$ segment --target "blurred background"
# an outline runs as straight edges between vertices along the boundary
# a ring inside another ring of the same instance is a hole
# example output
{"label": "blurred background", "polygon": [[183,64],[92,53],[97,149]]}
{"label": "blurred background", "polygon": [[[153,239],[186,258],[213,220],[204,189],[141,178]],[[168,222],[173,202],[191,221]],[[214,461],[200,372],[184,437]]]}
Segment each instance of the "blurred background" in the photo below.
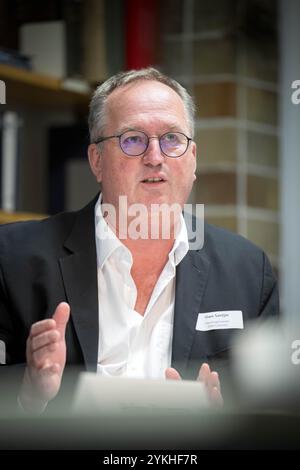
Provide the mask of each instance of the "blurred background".
{"label": "blurred background", "polygon": [[283,311],[288,321],[299,317],[300,297],[300,220],[299,216],[300,190],[300,105],[292,102],[293,82],[300,79],[300,0],[43,0],[0,0],[0,78],[5,84],[5,104],[0,104],[1,222],[76,209],[87,203],[99,190],[87,165],[86,150],[88,142],[87,121],[88,105],[92,92],[98,84],[117,71],[153,65],[180,81],[194,96],[197,104],[196,139],[198,147],[198,175],[190,202],[205,203],[205,220],[244,235],[266,251],[279,278]]}

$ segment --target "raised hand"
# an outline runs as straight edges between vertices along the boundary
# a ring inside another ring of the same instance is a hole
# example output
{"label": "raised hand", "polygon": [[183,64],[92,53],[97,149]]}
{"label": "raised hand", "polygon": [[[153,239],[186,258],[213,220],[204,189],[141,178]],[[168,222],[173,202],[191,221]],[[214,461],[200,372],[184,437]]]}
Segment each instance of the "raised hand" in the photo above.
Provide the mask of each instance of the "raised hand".
{"label": "raised hand", "polygon": [[[210,402],[214,407],[219,407],[223,406],[223,400],[221,392],[220,382],[219,377],[217,372],[211,371],[209,366],[207,363],[203,363],[199,370],[197,381],[204,383],[207,391]],[[167,368],[165,374],[166,378],[172,380],[182,380],[180,375],[176,369],[172,368]]]}
{"label": "raised hand", "polygon": [[21,389],[19,396],[19,400],[23,408],[26,410],[39,413],[44,410],[46,404],[56,396],[59,390],[66,360],[66,354],[65,331],[70,313],[70,308],[67,303],[63,302],[58,305],[52,318],[41,321],[32,325],[29,336],[27,340],[26,352],[27,364]]}

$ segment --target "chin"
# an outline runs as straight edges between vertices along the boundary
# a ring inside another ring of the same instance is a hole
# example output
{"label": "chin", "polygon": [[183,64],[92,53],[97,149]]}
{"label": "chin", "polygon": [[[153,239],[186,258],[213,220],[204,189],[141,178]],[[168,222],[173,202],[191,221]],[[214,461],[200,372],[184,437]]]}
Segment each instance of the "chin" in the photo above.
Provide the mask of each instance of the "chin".
{"label": "chin", "polygon": [[150,206],[152,205],[150,204],[172,204],[170,198],[165,195],[158,195],[156,196],[152,195],[151,197],[143,198],[143,199],[142,203],[146,205],[147,207]]}

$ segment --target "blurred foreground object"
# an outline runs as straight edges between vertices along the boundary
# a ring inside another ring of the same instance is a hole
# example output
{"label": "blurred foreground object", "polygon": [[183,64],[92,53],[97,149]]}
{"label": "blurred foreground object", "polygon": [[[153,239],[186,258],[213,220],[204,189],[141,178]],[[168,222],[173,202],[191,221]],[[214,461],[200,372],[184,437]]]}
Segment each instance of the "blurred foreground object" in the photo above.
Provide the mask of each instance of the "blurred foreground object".
{"label": "blurred foreground object", "polygon": [[209,407],[208,397],[204,386],[201,382],[189,381],[161,380],[123,378],[113,377],[102,377],[92,373],[81,373],[75,396],[73,407],[74,414],[96,415],[103,414],[115,415],[120,416],[124,415],[175,414],[173,413],[193,414],[198,411]]}
{"label": "blurred foreground object", "polygon": [[234,367],[235,377],[243,407],[256,406],[281,410],[300,409],[300,364],[297,364],[297,343],[300,349],[300,327],[289,331],[285,326],[268,321],[262,325],[253,326],[241,335],[236,343],[234,350]]}

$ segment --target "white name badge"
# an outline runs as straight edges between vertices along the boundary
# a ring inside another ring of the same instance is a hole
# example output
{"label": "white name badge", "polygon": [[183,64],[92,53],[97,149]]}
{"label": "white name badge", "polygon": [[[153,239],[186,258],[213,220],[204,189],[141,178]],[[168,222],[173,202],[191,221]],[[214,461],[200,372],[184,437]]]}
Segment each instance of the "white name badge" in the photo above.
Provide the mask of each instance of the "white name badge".
{"label": "white name badge", "polygon": [[235,310],[233,311],[217,311],[213,312],[199,313],[196,325],[196,330],[201,331],[206,331],[222,329],[244,329],[242,311]]}

